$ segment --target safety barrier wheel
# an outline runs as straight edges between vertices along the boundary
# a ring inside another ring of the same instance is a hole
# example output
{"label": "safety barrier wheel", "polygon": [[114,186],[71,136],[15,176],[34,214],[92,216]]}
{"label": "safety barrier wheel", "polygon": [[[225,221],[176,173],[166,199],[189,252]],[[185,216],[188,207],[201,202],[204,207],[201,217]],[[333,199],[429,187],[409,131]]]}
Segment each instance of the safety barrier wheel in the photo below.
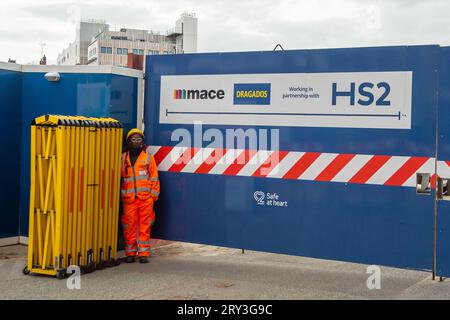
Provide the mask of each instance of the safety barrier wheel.
{"label": "safety barrier wheel", "polygon": [[66,278],[67,276],[66,270],[58,270],[56,276],[56,278],[61,280]]}
{"label": "safety barrier wheel", "polygon": [[30,269],[29,271],[28,266],[25,266],[23,270],[22,271],[24,275],[28,275],[30,273]]}
{"label": "safety barrier wheel", "polygon": [[108,267],[112,267],[116,266],[116,262],[115,262],[116,260],[114,259],[110,259],[107,263]]}
{"label": "safety barrier wheel", "polygon": [[86,273],[91,273],[95,271],[96,269],[96,267],[94,263],[89,264],[86,268]]}
{"label": "safety barrier wheel", "polygon": [[98,263],[95,267],[97,270],[101,270],[105,269],[105,263],[102,261]]}

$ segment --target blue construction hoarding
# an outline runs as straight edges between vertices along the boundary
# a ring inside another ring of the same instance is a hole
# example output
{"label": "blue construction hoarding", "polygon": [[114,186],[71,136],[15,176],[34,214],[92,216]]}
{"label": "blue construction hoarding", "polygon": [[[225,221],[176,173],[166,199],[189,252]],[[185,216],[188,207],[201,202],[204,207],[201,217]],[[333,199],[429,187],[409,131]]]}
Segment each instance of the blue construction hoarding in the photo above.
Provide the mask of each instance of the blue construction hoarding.
{"label": "blue construction hoarding", "polygon": [[[146,57],[145,117],[146,141],[153,151],[159,168],[162,189],[157,211],[155,237],[247,249],[406,268],[430,270],[434,267],[434,195],[436,148],[436,123],[438,112],[439,66],[448,60],[439,46],[392,47],[228,53],[194,54]],[[438,117],[445,129],[449,118]],[[442,239],[441,248],[448,248],[449,241]],[[441,153],[441,159],[450,159],[450,155]]]}

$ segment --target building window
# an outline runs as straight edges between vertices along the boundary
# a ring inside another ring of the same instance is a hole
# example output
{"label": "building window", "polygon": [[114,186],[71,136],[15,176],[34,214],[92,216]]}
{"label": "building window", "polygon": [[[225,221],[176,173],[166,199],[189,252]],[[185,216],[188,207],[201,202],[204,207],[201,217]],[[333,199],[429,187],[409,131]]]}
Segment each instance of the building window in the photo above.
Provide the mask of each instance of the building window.
{"label": "building window", "polygon": [[117,48],[117,53],[118,55],[122,55],[122,48]]}
{"label": "building window", "polygon": [[144,55],[144,50],[143,49],[139,49],[138,52],[139,55]]}
{"label": "building window", "polygon": [[127,55],[128,53],[128,49],[127,48],[123,48],[123,52],[122,50],[123,54],[123,55]]}
{"label": "building window", "polygon": [[152,50],[148,50],[148,55],[153,55],[153,51]]}
{"label": "building window", "polygon": [[106,53],[107,52],[106,47],[101,47],[101,53]]}
{"label": "building window", "polygon": [[107,52],[108,54],[112,54],[112,47],[107,47]]}
{"label": "building window", "polygon": [[169,52],[168,51],[164,51],[164,54],[169,54]]}
{"label": "building window", "polygon": [[153,53],[154,55],[158,55],[159,53],[159,51],[158,50],[154,50]]}
{"label": "building window", "polygon": [[134,49],[132,50],[133,54],[138,54],[138,49]]}

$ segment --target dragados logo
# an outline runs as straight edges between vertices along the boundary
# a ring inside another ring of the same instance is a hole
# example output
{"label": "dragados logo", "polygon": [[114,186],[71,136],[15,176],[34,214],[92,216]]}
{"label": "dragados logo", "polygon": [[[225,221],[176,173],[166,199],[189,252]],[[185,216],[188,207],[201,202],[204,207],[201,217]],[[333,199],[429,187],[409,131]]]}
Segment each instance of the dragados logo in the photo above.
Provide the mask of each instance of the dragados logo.
{"label": "dragados logo", "polygon": [[233,105],[270,105],[270,101],[271,83],[235,83],[234,86]]}
{"label": "dragados logo", "polygon": [[202,99],[200,100],[209,99],[223,99],[225,95],[225,94],[224,90],[201,90],[179,89],[175,89],[173,92],[173,99],[177,100],[180,99]]}

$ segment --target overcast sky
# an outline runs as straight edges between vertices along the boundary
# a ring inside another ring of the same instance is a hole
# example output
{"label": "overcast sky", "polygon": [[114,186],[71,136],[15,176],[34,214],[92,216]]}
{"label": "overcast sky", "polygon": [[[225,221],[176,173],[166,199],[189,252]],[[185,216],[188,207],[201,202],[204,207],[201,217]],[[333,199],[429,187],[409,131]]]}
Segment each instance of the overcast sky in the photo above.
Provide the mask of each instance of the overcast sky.
{"label": "overcast sky", "polygon": [[17,59],[17,63],[27,63],[39,60],[41,49],[40,43],[46,43],[44,50],[50,63],[55,63],[57,55],[62,49],[75,39],[75,22],[80,19],[102,19],[109,23],[112,29],[123,27],[149,29],[157,31],[164,31],[172,27],[182,12],[195,12],[198,18],[198,52],[272,50],[278,42],[286,49],[345,47],[418,44],[431,44],[450,45],[450,0],[238,0],[129,0],[125,1],[113,0],[81,0],[77,1],[33,0],[0,0],[0,61],[6,61],[10,58]]}

